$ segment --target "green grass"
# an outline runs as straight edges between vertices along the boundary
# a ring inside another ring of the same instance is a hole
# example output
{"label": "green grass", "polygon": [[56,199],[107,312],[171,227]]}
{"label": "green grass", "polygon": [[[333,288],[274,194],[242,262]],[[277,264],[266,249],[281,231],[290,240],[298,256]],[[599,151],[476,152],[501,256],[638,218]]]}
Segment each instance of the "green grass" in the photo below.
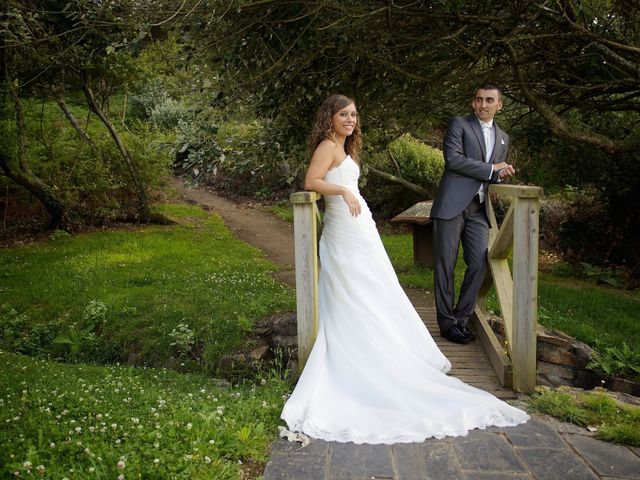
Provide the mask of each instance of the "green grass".
{"label": "green grass", "polygon": [[277,268],[256,249],[237,240],[224,225],[220,217],[183,204],[168,204],[157,207],[159,211],[179,223],[172,226],[151,226],[71,236],[58,236],[57,240],[0,252],[0,345],[10,351],[32,355],[48,355],[67,360],[105,363],[128,360],[133,354],[137,364],[152,366],[163,365],[172,358],[179,359],[186,368],[199,368],[204,365],[213,372],[220,356],[231,351],[242,342],[255,319],[280,311],[294,309],[294,290],[274,280],[270,273]]}
{"label": "green grass", "polygon": [[267,209],[273,214],[285,221],[289,222],[293,222],[293,209],[291,203],[288,201],[282,201],[275,204],[270,205]]}
{"label": "green grass", "polygon": [[115,478],[192,479],[219,479],[256,478],[261,473],[279,421],[279,415],[290,385],[275,375],[265,374],[260,381],[224,389],[205,376],[181,374],[174,371],[112,366],[108,367],[64,364],[0,351],[0,478],[7,478],[49,478],[64,479]]}
{"label": "green grass", "polygon": [[572,394],[566,392],[549,390],[543,390],[531,396],[529,400],[529,406],[534,410],[584,427],[589,426],[597,429],[596,436],[603,440],[640,447],[640,407],[622,404],[603,392],[583,392]]}
{"label": "green grass", "polygon": [[[581,280],[544,273],[539,276],[538,292],[539,322],[546,327],[560,330],[592,346],[603,355],[610,349],[621,349],[626,343],[630,349],[629,362],[634,362],[640,355],[640,297],[616,289],[597,285]],[[382,235],[385,246],[402,284],[422,288],[433,291],[433,274],[431,269],[413,265],[413,253],[412,238],[410,234],[392,235]],[[456,291],[458,291],[462,281],[465,265],[460,257],[455,270]],[[488,308],[499,313],[499,306],[493,291],[488,296]],[[634,363],[621,370],[631,372],[640,365]],[[621,368],[613,368],[619,372]]]}

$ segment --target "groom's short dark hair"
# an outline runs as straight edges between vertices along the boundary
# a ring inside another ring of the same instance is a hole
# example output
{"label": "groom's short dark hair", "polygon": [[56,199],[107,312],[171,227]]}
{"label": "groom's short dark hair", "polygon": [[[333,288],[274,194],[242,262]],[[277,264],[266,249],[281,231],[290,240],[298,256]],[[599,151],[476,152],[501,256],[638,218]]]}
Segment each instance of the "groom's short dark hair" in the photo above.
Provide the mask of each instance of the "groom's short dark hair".
{"label": "groom's short dark hair", "polygon": [[481,89],[486,90],[494,90],[498,91],[499,97],[500,99],[502,96],[502,92],[500,88],[497,84],[490,82],[484,82],[478,86],[474,92],[474,93]]}

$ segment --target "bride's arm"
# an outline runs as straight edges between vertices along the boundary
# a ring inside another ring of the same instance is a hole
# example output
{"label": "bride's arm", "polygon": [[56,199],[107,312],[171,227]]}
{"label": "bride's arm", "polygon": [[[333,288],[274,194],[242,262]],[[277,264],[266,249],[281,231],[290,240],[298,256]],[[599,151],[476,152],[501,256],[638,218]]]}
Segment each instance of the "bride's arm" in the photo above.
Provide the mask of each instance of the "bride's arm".
{"label": "bride's arm", "polygon": [[304,185],[305,190],[312,190],[324,195],[341,195],[349,208],[351,215],[355,216],[359,215],[361,211],[361,207],[359,202],[352,192],[344,186],[330,183],[323,179],[325,175],[334,163],[334,147],[328,142],[322,142],[316,149],[313,155],[306,174]]}

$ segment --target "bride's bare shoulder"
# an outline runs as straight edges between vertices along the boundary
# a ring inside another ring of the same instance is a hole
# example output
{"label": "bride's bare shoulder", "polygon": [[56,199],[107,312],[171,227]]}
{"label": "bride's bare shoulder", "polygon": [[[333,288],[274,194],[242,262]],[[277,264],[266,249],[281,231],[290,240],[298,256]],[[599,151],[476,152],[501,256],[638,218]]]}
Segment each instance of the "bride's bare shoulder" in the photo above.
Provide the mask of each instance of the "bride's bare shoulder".
{"label": "bride's bare shoulder", "polygon": [[329,139],[326,139],[319,143],[315,150],[313,154],[313,158],[319,158],[327,160],[335,161],[337,157],[337,153],[338,147],[336,143]]}

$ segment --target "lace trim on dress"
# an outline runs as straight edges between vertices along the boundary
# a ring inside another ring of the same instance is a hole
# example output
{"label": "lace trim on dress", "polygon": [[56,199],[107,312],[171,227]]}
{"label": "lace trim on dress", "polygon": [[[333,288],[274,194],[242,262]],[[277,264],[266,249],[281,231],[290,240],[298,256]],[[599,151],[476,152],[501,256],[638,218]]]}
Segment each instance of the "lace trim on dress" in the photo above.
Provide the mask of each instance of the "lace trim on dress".
{"label": "lace trim on dress", "polygon": [[312,438],[343,443],[350,442],[357,444],[366,444],[422,443],[429,438],[441,439],[449,436],[458,437],[467,435],[469,431],[476,429],[485,429],[489,427],[510,427],[524,423],[530,419],[529,415],[525,414],[519,418],[506,416],[499,412],[491,411],[474,424],[456,429],[442,425],[434,425],[434,431],[424,432],[405,432],[386,435],[365,433],[350,429],[336,432],[324,430],[315,424],[314,419],[310,418],[303,422],[294,421],[284,414],[282,417],[290,427],[291,432],[302,432]]}

